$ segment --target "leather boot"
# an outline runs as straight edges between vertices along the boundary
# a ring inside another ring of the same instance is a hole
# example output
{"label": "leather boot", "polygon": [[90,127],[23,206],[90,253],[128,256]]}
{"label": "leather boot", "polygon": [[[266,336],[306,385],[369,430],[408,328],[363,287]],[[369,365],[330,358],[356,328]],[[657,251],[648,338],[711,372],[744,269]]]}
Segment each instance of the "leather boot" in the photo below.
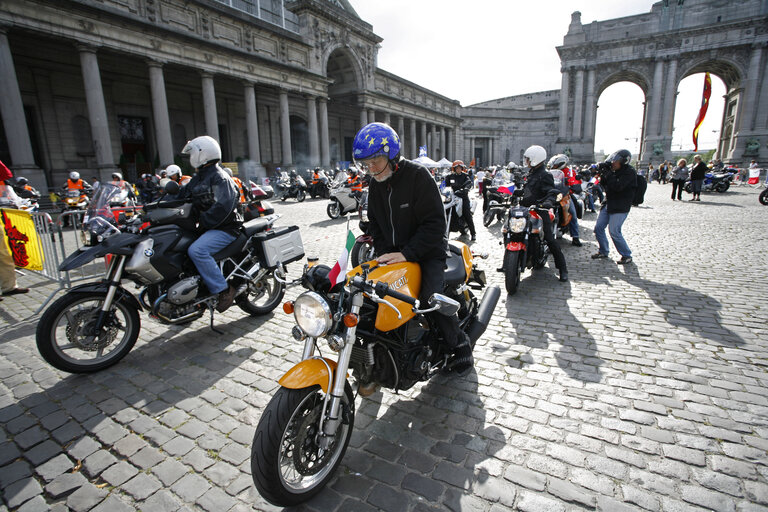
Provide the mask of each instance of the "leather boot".
{"label": "leather boot", "polygon": [[230,285],[227,289],[221,292],[218,297],[218,303],[216,309],[219,313],[223,313],[232,305],[236,291],[234,287]]}

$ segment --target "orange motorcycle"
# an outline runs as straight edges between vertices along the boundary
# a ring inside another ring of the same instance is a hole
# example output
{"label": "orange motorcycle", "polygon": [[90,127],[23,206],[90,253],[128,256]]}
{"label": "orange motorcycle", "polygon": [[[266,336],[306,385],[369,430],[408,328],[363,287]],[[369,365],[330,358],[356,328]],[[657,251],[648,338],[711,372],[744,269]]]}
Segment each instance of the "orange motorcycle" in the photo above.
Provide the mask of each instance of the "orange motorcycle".
{"label": "orange motorcycle", "polygon": [[[466,244],[451,242],[443,294],[432,294],[427,304],[420,304],[421,268],[415,263],[380,265],[374,260],[356,267],[337,283],[330,268],[322,264],[306,268],[301,283],[307,290],[292,301],[285,303],[284,311],[294,316],[293,338],[304,344],[301,360],[279,380],[280,386],[263,412],[254,436],[251,459],[252,476],[257,489],[266,500],[277,506],[290,506],[302,503],[321,491],[334,474],[345,453],[354,425],[356,395],[366,397],[382,387],[394,390],[405,390],[445,369],[450,356],[430,314],[457,315],[462,331],[468,335],[473,346],[486,329],[500,294],[499,287],[488,287],[481,302],[477,301],[471,290],[485,287],[485,274],[473,264],[473,255]],[[329,351],[322,355],[320,347],[326,343]]]}

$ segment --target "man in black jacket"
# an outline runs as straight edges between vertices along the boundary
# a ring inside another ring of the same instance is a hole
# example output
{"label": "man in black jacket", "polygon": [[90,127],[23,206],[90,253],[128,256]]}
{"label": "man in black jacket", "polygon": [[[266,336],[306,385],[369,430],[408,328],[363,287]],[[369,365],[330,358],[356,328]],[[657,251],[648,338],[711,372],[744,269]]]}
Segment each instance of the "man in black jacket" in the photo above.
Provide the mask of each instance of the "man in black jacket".
{"label": "man in black jacket", "polygon": [[198,231],[202,234],[189,246],[188,253],[194,263],[209,291],[214,294],[219,294],[217,307],[217,311],[223,312],[230,307],[234,299],[235,288],[227,284],[221,271],[212,256],[226,247],[235,240],[243,220],[237,208],[239,201],[239,194],[233,181],[218,164],[221,158],[220,145],[210,136],[202,136],[189,141],[181,152],[190,155],[190,164],[198,170],[186,186],[180,191],[179,198],[189,198],[193,204],[198,217]]}
{"label": "man in black jacket", "polygon": [[624,149],[615,152],[608,157],[604,163],[599,165],[600,182],[604,190],[606,199],[603,203],[595,225],[594,232],[599,245],[599,252],[591,256],[594,259],[607,258],[609,253],[609,247],[607,238],[605,234],[605,228],[608,227],[614,246],[621,256],[617,263],[622,264],[632,263],[632,253],[623,236],[621,230],[631,208],[637,184],[637,174],[634,168],[629,165],[631,153]]}
{"label": "man in black jacket", "polygon": [[[353,143],[356,166],[371,176],[368,201],[369,233],[373,239],[376,258],[379,264],[389,264],[409,261],[419,263],[422,273],[421,289],[419,299],[424,304],[433,293],[444,293],[444,273],[447,249],[445,216],[441,196],[434,179],[426,168],[401,156],[399,137],[391,127],[382,123],[371,123],[359,131]],[[462,376],[469,372],[473,365],[472,351],[469,339],[460,329],[457,317],[433,313],[432,317],[448,347],[454,350],[454,355],[447,367]]]}
{"label": "man in black jacket", "polygon": [[472,178],[467,175],[467,168],[463,161],[457,160],[452,163],[451,169],[452,173],[445,178],[446,186],[450,186],[453,190],[455,195],[462,199],[462,217],[466,223],[471,235],[471,241],[476,241],[476,233],[472,215],[469,197],[469,191],[472,187],[473,182]]}
{"label": "man in black jacket", "polygon": [[[543,147],[535,145],[528,148],[524,154],[524,165],[530,168],[520,203],[523,206],[532,206],[537,205],[547,208],[554,207],[557,200],[557,196],[560,192],[556,189],[552,175],[545,169],[546,151]],[[555,239],[553,225],[548,214],[541,214],[545,241],[554,258],[556,268],[560,271],[560,281],[568,281],[568,276],[566,262],[563,254]]]}

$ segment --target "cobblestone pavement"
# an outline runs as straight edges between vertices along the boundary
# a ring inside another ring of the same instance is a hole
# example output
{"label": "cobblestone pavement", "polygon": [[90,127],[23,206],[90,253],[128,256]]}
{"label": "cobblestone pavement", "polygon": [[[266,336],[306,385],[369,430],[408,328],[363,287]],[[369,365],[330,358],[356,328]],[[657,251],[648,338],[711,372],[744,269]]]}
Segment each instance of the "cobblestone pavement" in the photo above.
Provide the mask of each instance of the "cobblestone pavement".
{"label": "cobblestone pavement", "polygon": [[[588,213],[582,224],[584,247],[577,248],[562,240],[572,281],[560,284],[552,268],[524,275],[517,295],[500,299],[490,326],[476,349],[476,370],[464,379],[440,377],[401,394],[379,393],[359,402],[354,435],[337,476],[323,493],[300,509],[323,511],[504,511],[627,510],[676,511],[768,511],[768,312],[766,208],[758,205],[756,189],[702,195],[701,203],[671,202],[669,186],[652,184],[643,207],[633,209],[624,229],[636,261],[628,266],[588,258],[597,248],[591,229],[596,216]],[[32,293],[0,302],[0,468],[1,510],[150,511],[199,510],[275,510],[254,492],[248,458],[254,428],[282,373],[298,360],[300,347],[289,336],[292,320],[281,312],[253,319],[234,307],[216,321],[224,335],[213,335],[202,319],[185,329],[164,326],[142,317],[143,331],[135,349],[118,365],[94,375],[68,375],[48,367],[35,350],[33,312],[54,288],[31,275],[19,279]],[[308,253],[332,264],[344,242],[344,220],[330,221],[325,214],[326,201],[275,203],[284,224],[299,223]],[[477,211],[478,249],[491,253],[483,263],[491,282],[503,286],[498,224],[483,228]]]}

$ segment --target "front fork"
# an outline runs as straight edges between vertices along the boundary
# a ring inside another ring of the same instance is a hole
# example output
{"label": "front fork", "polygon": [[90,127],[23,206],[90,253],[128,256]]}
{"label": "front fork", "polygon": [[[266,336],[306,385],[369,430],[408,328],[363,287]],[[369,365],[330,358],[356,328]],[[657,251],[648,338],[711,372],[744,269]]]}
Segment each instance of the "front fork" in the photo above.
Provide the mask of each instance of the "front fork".
{"label": "front fork", "polygon": [[102,329],[108,316],[120,283],[126,260],[126,256],[121,255],[113,257],[107,275],[107,281],[109,285],[105,299],[100,311],[96,326],[97,333]]}

